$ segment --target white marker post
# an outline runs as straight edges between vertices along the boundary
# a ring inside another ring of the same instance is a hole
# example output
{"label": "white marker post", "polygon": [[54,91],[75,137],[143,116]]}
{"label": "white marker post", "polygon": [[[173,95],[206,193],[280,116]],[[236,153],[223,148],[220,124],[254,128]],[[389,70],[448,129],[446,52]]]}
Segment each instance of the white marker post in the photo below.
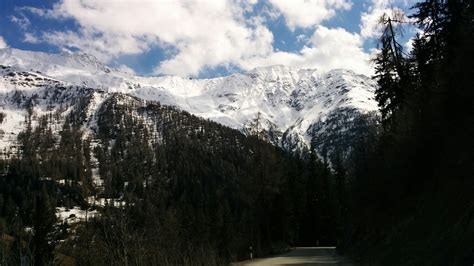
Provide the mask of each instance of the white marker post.
{"label": "white marker post", "polygon": [[253,247],[251,246],[249,247],[250,255],[250,259],[253,260]]}

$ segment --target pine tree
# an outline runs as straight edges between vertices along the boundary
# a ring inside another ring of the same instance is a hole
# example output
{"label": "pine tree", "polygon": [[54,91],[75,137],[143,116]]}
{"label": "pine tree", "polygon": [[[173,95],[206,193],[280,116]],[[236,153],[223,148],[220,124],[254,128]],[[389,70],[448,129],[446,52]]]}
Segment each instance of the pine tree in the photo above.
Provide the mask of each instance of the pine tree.
{"label": "pine tree", "polygon": [[403,55],[402,45],[397,40],[400,33],[400,24],[405,22],[403,13],[393,11],[393,18],[385,14],[380,18],[380,23],[383,27],[383,32],[379,41],[380,51],[374,60],[375,64],[375,75],[374,77],[377,81],[379,86],[376,90],[375,95],[379,105],[382,116],[382,122],[387,129],[391,127],[394,123],[394,115],[400,108],[404,101],[405,93],[405,86],[409,81],[409,68],[406,60]]}
{"label": "pine tree", "polygon": [[33,222],[33,227],[34,233],[33,240],[34,260],[34,264],[40,266],[49,264],[53,258],[53,252],[55,245],[55,240],[53,234],[54,226],[56,222],[55,209],[53,204],[48,195],[44,186],[43,186],[42,190],[36,197]]}

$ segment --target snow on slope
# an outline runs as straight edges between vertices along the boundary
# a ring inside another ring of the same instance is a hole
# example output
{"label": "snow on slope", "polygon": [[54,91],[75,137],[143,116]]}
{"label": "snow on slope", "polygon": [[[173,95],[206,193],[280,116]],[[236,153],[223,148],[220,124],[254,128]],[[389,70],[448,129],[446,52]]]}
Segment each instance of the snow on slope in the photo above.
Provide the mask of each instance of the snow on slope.
{"label": "snow on slope", "polygon": [[[377,110],[377,105],[374,99],[375,83],[371,79],[348,70],[335,70],[323,73],[313,69],[296,69],[279,65],[259,68],[246,73],[238,73],[230,76],[210,79],[188,79],[174,76],[154,77],[145,77],[137,76],[108,67],[91,55],[74,53],[51,54],[6,48],[0,50],[0,65],[10,66],[22,71],[39,71],[44,76],[70,84],[102,89],[109,92],[119,92],[133,95],[146,100],[155,100],[164,104],[176,106],[195,115],[210,119],[236,129],[244,129],[251,126],[259,114],[261,128],[277,133],[278,139],[273,141],[281,144],[283,135],[308,144],[310,139],[308,128],[318,121],[324,121],[329,114],[343,108],[350,108],[362,113]],[[2,88],[11,86],[1,83]]]}
{"label": "snow on slope", "polygon": [[[93,95],[101,93],[98,90],[90,89],[80,86],[70,85],[66,83],[43,75],[35,72],[22,71],[15,67],[0,65],[0,115],[2,118],[0,122],[0,154],[4,154],[8,147],[14,149],[19,132],[24,131],[27,126],[28,111],[32,114],[31,124],[34,128],[39,122],[39,117],[45,115],[49,115],[63,119],[68,114],[73,103],[77,103],[78,99],[87,92]],[[61,130],[62,124],[58,121],[52,124],[51,130],[55,133]],[[92,101],[91,105],[95,110],[98,104]]]}

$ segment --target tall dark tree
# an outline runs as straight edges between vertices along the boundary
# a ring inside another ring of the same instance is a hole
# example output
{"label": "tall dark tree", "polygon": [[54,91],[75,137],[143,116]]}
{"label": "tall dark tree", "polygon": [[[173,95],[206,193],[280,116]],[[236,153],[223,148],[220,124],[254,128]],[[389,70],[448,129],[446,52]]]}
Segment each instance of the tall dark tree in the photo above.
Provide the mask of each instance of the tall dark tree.
{"label": "tall dark tree", "polygon": [[[371,264],[390,265],[466,265],[474,261],[472,246],[474,242],[474,225],[471,218],[474,210],[474,199],[471,194],[474,189],[473,164],[469,163],[473,148],[474,95],[472,87],[474,45],[474,5],[472,1],[456,0],[451,1],[428,0],[415,4],[412,18],[422,32],[415,37],[412,53],[406,54],[397,52],[396,35],[392,34],[390,23],[386,24],[381,40],[381,52],[376,60],[377,79],[380,87],[377,94],[383,116],[384,132],[373,141],[372,148],[362,152],[358,147],[356,161],[367,160],[368,164],[362,169],[355,167],[351,185],[353,223],[350,234],[346,239],[346,246],[361,259]],[[424,255],[417,253],[416,245],[426,247]]]}
{"label": "tall dark tree", "polygon": [[399,110],[403,103],[406,92],[404,91],[408,81],[409,75],[409,69],[406,58],[403,55],[403,50],[402,45],[397,41],[401,33],[401,24],[405,23],[405,17],[403,13],[394,10],[391,16],[384,14],[380,19],[380,24],[383,28],[382,34],[379,40],[380,51],[374,60],[375,64],[375,78],[380,86],[375,91],[377,101],[378,101],[384,125],[388,127],[393,124],[394,114]]}
{"label": "tall dark tree", "polygon": [[33,224],[33,232],[34,230],[33,243],[34,265],[47,265],[51,263],[53,258],[53,252],[56,240],[53,233],[55,224],[56,223],[55,208],[44,186],[40,194],[36,196],[34,213]]}

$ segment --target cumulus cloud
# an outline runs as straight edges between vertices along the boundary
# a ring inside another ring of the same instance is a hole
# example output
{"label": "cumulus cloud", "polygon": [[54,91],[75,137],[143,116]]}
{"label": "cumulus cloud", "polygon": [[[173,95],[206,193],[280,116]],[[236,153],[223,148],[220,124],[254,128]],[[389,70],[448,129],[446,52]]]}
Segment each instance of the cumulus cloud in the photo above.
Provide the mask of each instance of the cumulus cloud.
{"label": "cumulus cloud", "polygon": [[314,48],[306,48],[301,52],[310,54],[312,59],[321,69],[328,70],[336,68],[348,68],[360,73],[371,74],[370,60],[370,56],[364,52],[362,45],[363,43],[361,37],[356,33],[351,33],[341,28],[330,29],[325,27],[319,26],[315,32],[311,40]]}
{"label": "cumulus cloud", "polygon": [[372,5],[368,8],[367,12],[362,13],[361,17],[360,32],[362,37],[367,38],[371,38],[378,37],[380,34],[381,28],[379,24],[380,19],[383,14],[388,12],[391,10],[388,8],[389,0],[372,0]]}
{"label": "cumulus cloud", "polygon": [[42,40],[62,47],[77,48],[84,51],[93,53],[102,59],[108,60],[120,55],[142,53],[157,45],[174,52],[168,59],[160,63],[156,68],[156,73],[179,75],[183,76],[192,75],[198,75],[203,68],[229,64],[234,64],[239,60],[251,56],[267,54],[272,51],[273,34],[257,19],[246,20],[244,15],[257,1],[200,1],[196,0],[184,1],[149,1],[127,0],[107,1],[85,0],[62,0],[51,10],[29,10],[35,14],[49,18],[64,19],[72,19],[80,26],[78,31],[54,31],[46,32],[41,35]]}
{"label": "cumulus cloud", "polygon": [[347,0],[294,0],[290,1],[286,0],[268,0],[278,11],[282,13],[285,18],[287,26],[292,30],[298,27],[306,28],[318,25],[323,21],[335,16],[337,10],[347,10],[351,8],[352,3]]}
{"label": "cumulus cloud", "polygon": [[308,46],[303,47],[298,53],[280,52],[275,52],[267,57],[253,58],[242,63],[241,67],[245,69],[250,69],[257,65],[260,66],[279,64],[287,65],[299,68],[315,68],[324,71],[340,68],[349,69],[353,70],[358,73],[369,75],[373,74],[373,69],[370,62],[371,56],[362,49],[363,42],[361,36],[356,33],[351,33],[341,28],[329,28],[322,26],[318,26],[309,41]]}
{"label": "cumulus cloud", "polygon": [[7,48],[8,46],[6,42],[2,36],[0,36],[0,49],[3,48]]}
{"label": "cumulus cloud", "polygon": [[[154,69],[155,74],[186,76],[197,76],[204,71],[218,67],[248,70],[255,67],[282,64],[300,68],[317,68],[324,71],[336,68],[347,68],[363,74],[372,74],[372,68],[369,62],[369,55],[363,51],[363,37],[357,33],[351,33],[341,28],[328,28],[320,25],[321,21],[331,18],[337,10],[351,9],[351,2],[347,0],[320,0],[316,1],[304,0],[300,2],[271,0],[259,10],[264,12],[255,12],[257,0],[202,1],[198,0],[154,1],[124,0],[109,1],[87,0],[62,0],[48,10],[24,7],[22,11],[49,19],[74,21],[78,29],[71,30],[38,32],[34,33],[26,32],[24,40],[31,43],[46,42],[57,46],[62,49],[76,49],[93,54],[104,61],[110,61],[123,55],[144,53],[157,46],[161,47],[165,54],[165,59],[157,63]],[[293,52],[274,50],[274,34],[267,28],[268,19],[276,19],[277,16],[285,18],[286,25],[290,28],[302,27],[314,34],[301,35],[295,39],[305,47]]]}

